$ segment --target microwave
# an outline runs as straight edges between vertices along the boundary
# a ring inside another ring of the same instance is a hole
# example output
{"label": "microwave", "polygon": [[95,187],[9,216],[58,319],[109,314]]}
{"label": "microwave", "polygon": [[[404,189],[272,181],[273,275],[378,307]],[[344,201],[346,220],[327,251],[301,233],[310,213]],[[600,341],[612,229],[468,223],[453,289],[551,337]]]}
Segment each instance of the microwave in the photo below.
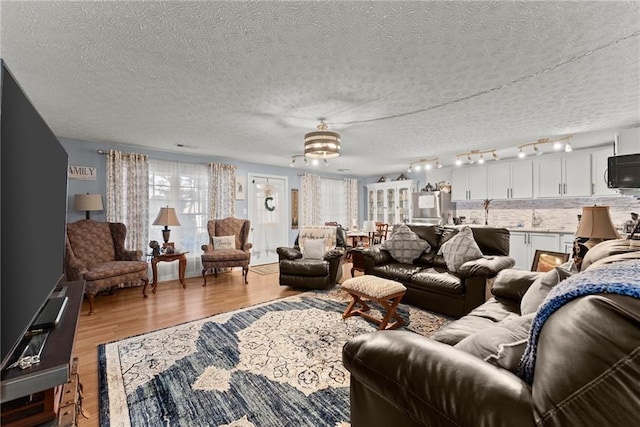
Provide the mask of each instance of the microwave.
{"label": "microwave", "polygon": [[621,188],[636,189],[640,188],[640,153],[638,154],[634,154],[608,157],[608,161],[607,186],[610,188]]}

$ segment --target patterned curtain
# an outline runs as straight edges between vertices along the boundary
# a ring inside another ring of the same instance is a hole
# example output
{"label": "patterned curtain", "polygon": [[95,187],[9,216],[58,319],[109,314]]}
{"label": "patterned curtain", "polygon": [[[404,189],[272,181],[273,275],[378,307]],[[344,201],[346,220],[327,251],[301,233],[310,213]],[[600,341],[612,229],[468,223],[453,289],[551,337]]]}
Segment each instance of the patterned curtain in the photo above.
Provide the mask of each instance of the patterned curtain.
{"label": "patterned curtain", "polygon": [[358,220],[358,183],[357,179],[345,179],[344,182],[345,187],[346,203],[345,202],[346,210],[346,217],[349,221],[343,227],[349,229],[357,228]]}
{"label": "patterned curtain", "polygon": [[321,221],[320,196],[321,192],[321,181],[320,176],[311,174],[304,174],[301,179],[301,227],[308,226],[319,225]]}
{"label": "patterned curtain", "polygon": [[127,228],[125,248],[146,251],[146,243],[148,235],[149,172],[148,156],[135,153],[124,153],[114,150],[109,150],[106,157],[107,204],[106,217],[108,222],[123,222]]}
{"label": "patterned curtain", "polygon": [[209,163],[209,182],[210,194],[209,219],[221,219],[235,216],[235,200],[236,180],[235,178],[237,166],[228,164]]}

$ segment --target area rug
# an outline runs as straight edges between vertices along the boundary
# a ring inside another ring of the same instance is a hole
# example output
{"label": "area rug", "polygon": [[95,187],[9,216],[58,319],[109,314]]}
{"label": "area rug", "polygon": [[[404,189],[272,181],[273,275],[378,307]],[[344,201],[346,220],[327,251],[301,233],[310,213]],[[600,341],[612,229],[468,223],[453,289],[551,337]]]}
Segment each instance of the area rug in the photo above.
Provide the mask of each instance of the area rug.
{"label": "area rug", "polygon": [[270,274],[279,273],[279,264],[277,263],[273,263],[271,264],[267,264],[255,266],[250,266],[250,271],[254,272],[261,275],[265,275]]}
{"label": "area rug", "polygon": [[[360,317],[341,318],[350,296],[336,287],[330,291],[309,292],[191,322],[99,346],[100,426],[261,426],[320,426],[341,427],[349,425],[349,374],[342,364],[342,347],[347,340],[357,335],[375,331],[375,326]],[[402,304],[397,309],[407,322],[406,329],[428,336],[449,322],[448,318]]]}

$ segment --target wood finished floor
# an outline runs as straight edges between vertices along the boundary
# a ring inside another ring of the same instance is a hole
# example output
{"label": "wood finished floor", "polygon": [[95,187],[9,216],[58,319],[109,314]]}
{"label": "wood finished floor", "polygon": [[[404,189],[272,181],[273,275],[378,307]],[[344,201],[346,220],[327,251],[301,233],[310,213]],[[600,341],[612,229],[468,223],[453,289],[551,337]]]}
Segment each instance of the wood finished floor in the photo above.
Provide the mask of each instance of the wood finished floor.
{"label": "wood finished floor", "polygon": [[[278,286],[278,274],[261,275],[249,271],[249,285],[243,285],[241,271],[236,271],[219,274],[217,279],[208,275],[206,287],[202,287],[202,277],[187,278],[187,286],[184,290],[177,280],[159,283],[155,295],[147,288],[148,298],[143,300],[141,288],[118,289],[111,295],[97,296],[94,302],[95,314],[88,317],[88,301],[84,301],[75,342],[74,355],[79,358],[79,368],[80,380],[84,388],[83,408],[89,419],[80,418],[79,427],[99,427],[98,370],[97,349],[98,345],[224,312],[300,293],[292,288]],[[350,277],[351,264],[344,264],[343,278]]]}

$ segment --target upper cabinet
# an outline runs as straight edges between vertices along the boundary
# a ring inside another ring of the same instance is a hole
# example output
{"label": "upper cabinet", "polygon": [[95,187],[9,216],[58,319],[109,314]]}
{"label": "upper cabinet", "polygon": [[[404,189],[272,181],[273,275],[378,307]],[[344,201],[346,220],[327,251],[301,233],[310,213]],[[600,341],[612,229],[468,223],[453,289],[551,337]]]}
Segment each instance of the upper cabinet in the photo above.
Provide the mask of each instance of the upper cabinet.
{"label": "upper cabinet", "polygon": [[614,156],[613,145],[608,147],[604,147],[592,152],[592,191],[593,195],[600,196],[617,195],[618,191],[615,189],[608,188],[607,183],[607,179],[608,157]]}
{"label": "upper cabinet", "polygon": [[416,189],[417,183],[413,180],[401,180],[371,184],[367,186],[368,200],[368,219],[373,221],[385,223],[392,225],[411,221],[411,195]]}
{"label": "upper cabinet", "polygon": [[522,160],[511,162],[493,162],[487,166],[487,198],[492,199],[529,199],[533,197],[533,160]]}
{"label": "upper cabinet", "polygon": [[537,185],[534,185],[536,197],[544,198],[559,197],[578,197],[591,196],[591,156],[589,152],[585,153],[573,152],[568,154],[557,157],[548,157],[534,161],[534,175]]}
{"label": "upper cabinet", "polygon": [[487,168],[484,166],[476,166],[456,168],[452,170],[452,190],[451,188],[452,201],[471,200],[482,200],[487,198]]}

